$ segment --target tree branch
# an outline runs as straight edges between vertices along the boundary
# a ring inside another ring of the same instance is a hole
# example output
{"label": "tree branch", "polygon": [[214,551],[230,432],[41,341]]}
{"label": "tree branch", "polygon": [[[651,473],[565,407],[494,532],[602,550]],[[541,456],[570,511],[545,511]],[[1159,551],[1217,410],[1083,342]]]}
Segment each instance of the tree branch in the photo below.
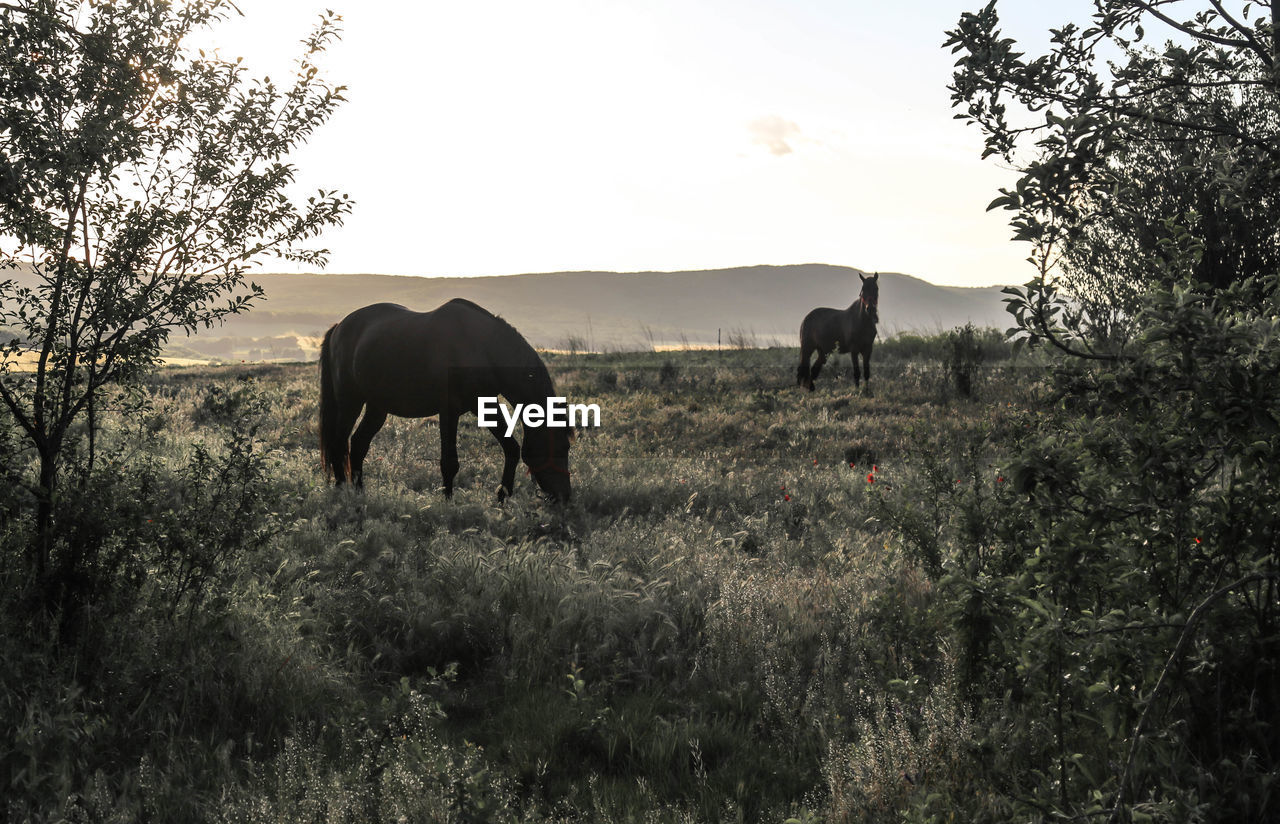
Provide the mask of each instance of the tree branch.
{"label": "tree branch", "polygon": [[[1242,143],[1262,150],[1272,156],[1280,158],[1280,146],[1275,141],[1258,138],[1240,131],[1222,126],[1174,119],[1154,112],[1099,99],[1096,104],[1104,111],[1136,120],[1144,120],[1175,128],[1185,129],[1189,131],[1234,138]],[[1042,97],[1048,102],[1057,103],[1078,109],[1088,102],[1076,97],[1044,90]],[[1228,83],[1223,85],[1228,87],[1234,84]]]}
{"label": "tree branch", "polygon": [[1208,0],[1222,18],[1248,41],[1250,50],[1256,54],[1268,68],[1274,68],[1274,56],[1255,38],[1253,30],[1236,20],[1225,8],[1219,0]]}
{"label": "tree branch", "polygon": [[[1250,48],[1251,44],[1248,40],[1230,38],[1197,29],[1184,23],[1180,23],[1157,9],[1154,4],[1141,0],[1129,0],[1134,4],[1168,25],[1196,39],[1237,48]],[[1270,59],[1266,64],[1270,67]]]}
{"label": "tree branch", "polygon": [[0,379],[0,398],[18,423],[33,441],[43,436],[26,414],[24,410],[2,379]]}
{"label": "tree branch", "polygon": [[[19,13],[29,17],[36,15],[43,15],[43,12],[6,2],[0,2],[0,11]],[[55,14],[51,17],[55,19],[59,27],[65,32],[83,43],[85,39],[85,34],[76,29],[74,25],[62,19]]]}
{"label": "tree branch", "polygon": [[78,210],[83,201],[87,187],[87,178],[81,178],[77,199],[66,198],[67,224],[65,230],[61,252],[55,263],[53,292],[48,309],[48,322],[37,363],[35,392],[33,398],[33,421],[36,427],[47,434],[45,414],[45,385],[48,378],[48,361],[59,333],[59,316],[63,310],[62,306],[66,284],[70,251],[75,236]]}

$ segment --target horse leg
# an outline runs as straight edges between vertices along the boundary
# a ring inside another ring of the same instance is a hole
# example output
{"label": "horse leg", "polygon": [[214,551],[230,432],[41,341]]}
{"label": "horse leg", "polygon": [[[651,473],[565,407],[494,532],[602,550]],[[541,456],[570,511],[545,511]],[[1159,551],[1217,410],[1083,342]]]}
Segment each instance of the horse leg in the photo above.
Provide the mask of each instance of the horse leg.
{"label": "horse leg", "polygon": [[869,388],[870,382],[870,363],[872,351],[872,344],[869,343],[862,354],[863,368],[863,376]]}
{"label": "horse leg", "polygon": [[441,449],[440,465],[445,497],[451,498],[453,490],[453,483],[460,466],[457,453],[457,435],[460,413],[448,411],[442,411],[440,415]]}
{"label": "horse leg", "polygon": [[814,383],[818,377],[828,357],[828,353],[818,350],[818,355],[810,370],[808,385],[809,391],[814,391]]}
{"label": "horse leg", "polygon": [[387,413],[367,405],[363,417],[351,438],[350,455],[351,476],[354,483],[359,487],[363,488],[363,462],[368,452],[371,440],[382,427],[386,421]]}
{"label": "horse leg", "polygon": [[513,437],[505,435],[500,427],[495,426],[488,429],[502,447],[505,459],[501,485],[498,491],[498,499],[500,503],[513,494],[515,474],[520,455],[520,447],[518,441]]}
{"label": "horse leg", "polygon": [[363,403],[343,404],[337,411],[336,421],[332,441],[327,447],[328,453],[326,457],[332,470],[336,486],[341,486],[348,480],[347,473],[350,466],[350,447],[349,440],[352,429],[355,425]]}
{"label": "horse leg", "polygon": [[857,348],[851,350],[851,360],[853,372],[853,378],[856,390],[860,385],[860,379],[859,354]]}
{"label": "horse leg", "polygon": [[809,362],[812,352],[810,348],[802,344],[800,364],[797,369],[797,385],[812,389],[811,376]]}

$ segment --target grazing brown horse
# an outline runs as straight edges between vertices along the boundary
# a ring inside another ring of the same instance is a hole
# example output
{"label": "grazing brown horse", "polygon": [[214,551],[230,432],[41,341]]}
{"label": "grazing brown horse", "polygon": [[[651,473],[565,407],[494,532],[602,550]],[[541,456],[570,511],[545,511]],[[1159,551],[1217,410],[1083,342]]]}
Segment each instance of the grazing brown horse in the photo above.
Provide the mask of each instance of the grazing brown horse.
{"label": "grazing brown horse", "polygon": [[[322,461],[339,486],[349,478],[358,486],[363,484],[363,464],[372,439],[390,415],[415,418],[439,414],[441,438],[440,464],[445,496],[450,498],[459,465],[456,440],[459,418],[466,412],[476,413],[478,397],[503,395],[511,404],[546,404],[555,394],[553,381],[537,353],[510,324],[470,301],[455,298],[430,312],[416,312],[394,303],[377,303],[352,312],[325,333],[320,356],[321,389],[320,420]],[[568,457],[571,429],[524,425],[522,446],[501,427],[489,429],[503,448],[505,459],[499,501],[513,493],[515,467],[521,455],[539,487],[559,502],[567,502],[571,493]],[[352,429],[363,407],[364,414],[352,435]]]}
{"label": "grazing brown horse", "polygon": [[[869,277],[859,273],[863,285],[858,299],[845,310],[822,307],[814,309],[805,316],[800,329],[801,359],[797,372],[797,383],[811,391],[826,359],[836,349],[851,354],[855,387],[859,386],[860,378],[865,378],[869,387],[870,373],[869,365],[876,332],[878,295],[878,272]],[[811,367],[809,360],[815,350],[818,356]],[[858,358],[862,354],[862,373],[860,377]]]}

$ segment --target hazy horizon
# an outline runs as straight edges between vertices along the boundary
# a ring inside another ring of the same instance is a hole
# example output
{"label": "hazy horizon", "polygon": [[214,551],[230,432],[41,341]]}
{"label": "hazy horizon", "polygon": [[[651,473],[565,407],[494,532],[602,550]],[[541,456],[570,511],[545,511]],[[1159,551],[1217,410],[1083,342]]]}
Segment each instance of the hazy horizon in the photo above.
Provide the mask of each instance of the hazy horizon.
{"label": "hazy horizon", "polygon": [[[793,341],[803,317],[816,306],[844,307],[856,299],[861,285],[854,268],[822,264],[801,264],[789,267],[759,266],[671,272],[635,272],[569,271],[482,277],[419,277],[366,273],[261,273],[255,277],[266,297],[247,312],[172,348],[171,355],[245,359],[314,359],[323,331],[360,306],[381,302],[397,303],[427,312],[454,298],[466,298],[509,320],[532,344],[543,349],[616,350],[713,346],[731,339],[757,345],[787,345]],[[1000,286],[966,287],[939,285],[903,273],[881,272],[880,332],[885,339],[901,331],[932,335],[967,323],[1002,328],[1008,325]]]}
{"label": "hazy horizon", "polygon": [[605,275],[686,274],[768,268],[808,267],[813,266],[845,268],[868,274],[877,272],[911,278],[937,287],[971,289],[989,289],[1021,284],[1010,282],[991,282],[968,284],[939,283],[913,273],[894,270],[876,270],[849,265],[817,261],[806,261],[795,263],[782,263],[748,264],[691,268],[627,270],[619,270],[594,268],[550,271],[529,271],[465,274],[420,274],[409,272],[399,272],[314,270],[293,272],[256,268],[248,273],[248,279],[262,275],[272,276],[283,275],[346,276],[377,276],[432,279],[437,280],[454,278],[465,279],[476,279],[551,275],[600,274]]}

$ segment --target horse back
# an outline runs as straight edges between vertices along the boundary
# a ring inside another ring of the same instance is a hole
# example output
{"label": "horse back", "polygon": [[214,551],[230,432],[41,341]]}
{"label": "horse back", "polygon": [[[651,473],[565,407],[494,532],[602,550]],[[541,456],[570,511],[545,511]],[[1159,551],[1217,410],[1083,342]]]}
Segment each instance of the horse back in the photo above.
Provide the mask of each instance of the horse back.
{"label": "horse back", "polygon": [[340,382],[363,401],[396,415],[406,417],[425,417],[453,408],[463,411],[474,409],[476,396],[502,394],[495,367],[524,366],[536,353],[507,323],[470,301],[456,298],[429,312],[417,312],[395,303],[375,304],[353,311],[334,328],[334,354]]}
{"label": "horse back", "polygon": [[826,352],[830,351],[838,345],[842,346],[846,336],[843,311],[827,307],[821,307],[811,310],[802,321],[800,333],[801,346]]}
{"label": "horse back", "polygon": [[450,300],[440,308],[444,308],[446,306],[455,305],[469,308],[486,316],[497,319],[497,316],[487,310],[474,302],[464,298],[459,297]]}

